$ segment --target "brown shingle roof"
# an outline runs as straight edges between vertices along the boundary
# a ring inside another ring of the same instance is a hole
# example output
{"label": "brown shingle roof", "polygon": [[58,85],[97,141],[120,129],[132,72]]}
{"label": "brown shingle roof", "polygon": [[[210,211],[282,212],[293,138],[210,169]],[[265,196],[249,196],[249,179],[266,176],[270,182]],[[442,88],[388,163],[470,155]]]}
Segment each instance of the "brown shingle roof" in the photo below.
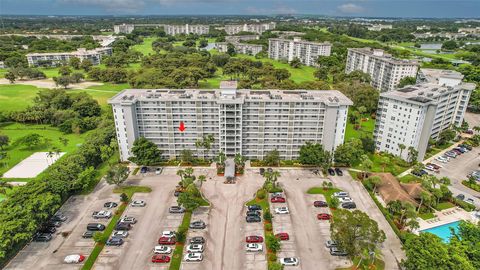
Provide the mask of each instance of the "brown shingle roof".
{"label": "brown shingle roof", "polygon": [[418,206],[418,204],[415,200],[402,186],[399,182],[392,174],[388,173],[376,173],[372,175],[379,176],[381,179],[381,183],[378,185],[377,190],[380,195],[386,203],[392,201],[399,200],[403,202],[408,202],[415,206]]}

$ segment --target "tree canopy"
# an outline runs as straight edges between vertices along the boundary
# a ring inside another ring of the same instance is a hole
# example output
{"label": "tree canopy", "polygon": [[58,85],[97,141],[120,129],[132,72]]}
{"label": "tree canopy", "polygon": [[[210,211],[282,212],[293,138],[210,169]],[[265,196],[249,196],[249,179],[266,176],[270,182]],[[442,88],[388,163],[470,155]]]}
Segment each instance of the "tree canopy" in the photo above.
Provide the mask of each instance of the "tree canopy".
{"label": "tree canopy", "polygon": [[133,156],[128,159],[136,164],[143,165],[153,165],[161,161],[161,156],[162,152],[157,145],[143,137],[141,137],[133,142],[133,146],[131,150]]}

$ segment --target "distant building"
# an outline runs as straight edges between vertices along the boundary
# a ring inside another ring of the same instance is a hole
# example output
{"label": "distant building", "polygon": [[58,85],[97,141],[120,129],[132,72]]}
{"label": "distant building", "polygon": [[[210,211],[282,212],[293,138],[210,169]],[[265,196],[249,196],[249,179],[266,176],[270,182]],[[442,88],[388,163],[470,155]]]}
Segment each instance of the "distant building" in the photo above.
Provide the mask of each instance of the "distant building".
{"label": "distant building", "polygon": [[323,43],[304,41],[297,37],[292,40],[288,39],[283,39],[275,38],[269,39],[269,50],[268,48],[269,58],[280,60],[284,60],[291,61],[296,58],[300,60],[302,64],[309,66],[317,66],[317,60],[319,56],[330,56],[331,52],[331,44],[327,42]]}
{"label": "distant building", "polygon": [[229,25],[225,25],[224,29],[225,31],[228,35],[233,35],[237,34],[241,32],[250,32],[254,33],[261,34],[266,31],[275,29],[276,27],[276,23],[274,22],[269,22],[271,23],[250,24],[243,24]]}
{"label": "distant building", "polygon": [[417,25],[416,30],[430,30],[431,28],[432,27],[425,25],[421,25],[423,26],[418,26]]}
{"label": "distant building", "polygon": [[391,91],[395,89],[402,78],[409,77],[415,77],[418,69],[418,63],[414,60],[406,60],[394,58],[390,55],[379,49],[363,48],[349,48],[348,51],[346,66],[345,71],[347,74],[353,71],[359,70],[370,75],[371,79],[371,85],[382,92]]}
{"label": "distant building", "polygon": [[262,51],[264,46],[255,44],[242,43],[234,42],[236,43],[221,42],[217,42],[215,45],[217,50],[220,52],[226,53],[228,49],[228,44],[232,44],[234,46],[236,54],[237,53],[252,55],[255,55]]}
{"label": "distant building", "polygon": [[195,34],[199,35],[208,34],[209,32],[209,25],[192,25],[186,24],[184,25],[165,25],[164,27],[165,33],[169,35],[173,35],[186,34],[186,35],[191,34]]}
{"label": "distant building", "polygon": [[370,31],[380,31],[384,29],[391,29],[393,28],[392,25],[376,24],[369,26],[366,28]]}
{"label": "distant building", "polygon": [[471,27],[469,28],[459,28],[458,31],[459,33],[474,34],[480,34],[480,27]]}
{"label": "distant building", "polygon": [[290,31],[272,31],[272,34],[275,34],[279,36],[279,38],[286,38],[294,36],[302,36],[306,34],[307,33],[302,32]]}
{"label": "distant building", "polygon": [[75,57],[79,58],[81,60],[87,59],[91,60],[94,65],[99,65],[103,56],[112,54],[112,48],[108,47],[104,47],[98,48],[92,50],[88,50],[81,48],[76,51],[72,52],[50,53],[31,53],[26,55],[29,66],[37,67],[38,66],[56,66],[61,65],[69,61],[70,58]]}
{"label": "distant building", "polygon": [[238,42],[254,40],[258,40],[259,39],[259,35],[241,35],[237,36],[226,36],[225,38],[225,42],[233,43]]}
{"label": "distant building", "polygon": [[123,24],[119,25],[114,25],[114,33],[117,34],[128,34],[132,33],[135,27],[133,24]]}
{"label": "distant building", "polygon": [[[404,159],[408,159],[408,148],[412,147],[418,151],[418,162],[424,159],[430,137],[437,140],[439,134],[453,125],[458,126],[462,124],[471,92],[475,89],[475,84],[462,82],[463,75],[455,71],[430,69],[420,69],[417,84],[381,94],[379,99],[374,136],[376,149],[396,155],[400,155]],[[399,144],[406,145],[405,151],[400,149]]]}

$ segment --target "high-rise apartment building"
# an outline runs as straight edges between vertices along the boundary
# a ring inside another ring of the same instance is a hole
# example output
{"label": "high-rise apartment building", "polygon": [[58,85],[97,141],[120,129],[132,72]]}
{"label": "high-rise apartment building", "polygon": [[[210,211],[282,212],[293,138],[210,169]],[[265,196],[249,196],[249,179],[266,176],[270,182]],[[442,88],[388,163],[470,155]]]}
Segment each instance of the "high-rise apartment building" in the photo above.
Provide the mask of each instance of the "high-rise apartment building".
{"label": "high-rise apartment building", "polygon": [[[418,84],[380,94],[374,136],[377,150],[399,155],[404,159],[408,159],[408,148],[412,147],[418,151],[418,160],[423,161],[430,137],[437,140],[439,134],[453,125],[458,126],[462,124],[464,116],[471,93],[475,88],[475,84],[462,82],[463,75],[455,71],[428,69],[421,69],[419,73]],[[403,151],[400,146],[401,144],[406,147]]]}
{"label": "high-rise apartment building", "polygon": [[185,35],[191,34],[195,34],[199,35],[208,34],[209,32],[209,25],[194,25],[186,24],[184,25],[165,25],[163,30],[167,33],[166,34],[170,35],[187,34]]}
{"label": "high-rise apartment building", "polygon": [[371,79],[371,85],[382,92],[391,91],[395,89],[402,78],[409,77],[415,77],[418,69],[418,63],[414,60],[406,60],[393,58],[390,54],[386,54],[383,50],[367,48],[349,48],[348,51],[347,60],[345,70],[347,74],[353,71],[359,70],[370,75]]}
{"label": "high-rise apartment building", "polygon": [[[314,91],[296,90],[285,91],[275,90],[236,90],[236,83],[218,90],[177,90],[157,89],[153,90],[137,89],[124,90],[108,101],[112,105],[121,159],[126,161],[131,155],[131,147],[136,139],[143,137],[155,143],[162,151],[164,158],[178,158],[183,149],[196,150],[195,144],[196,140],[210,134],[216,138],[211,150],[200,154],[209,157],[214,157],[222,150],[228,157],[239,153],[249,159],[262,159],[269,151],[278,150],[282,159],[297,159],[300,147],[307,142],[322,143],[325,149],[332,151],[339,145],[343,143],[347,118],[348,108],[353,103],[339,91],[329,90],[318,90]],[[182,122],[185,128],[183,132],[178,129]]]}
{"label": "high-rise apartment building", "polygon": [[269,58],[277,60],[284,60],[291,61],[297,57],[304,65],[311,66],[317,66],[317,60],[319,56],[330,56],[331,52],[331,44],[327,42],[323,43],[304,41],[297,37],[296,36],[293,40],[289,39],[285,39],[275,38],[269,39],[269,50],[268,48]]}
{"label": "high-rise apartment building", "polygon": [[87,59],[91,61],[95,65],[99,65],[103,56],[112,54],[112,48],[108,47],[103,47],[101,48],[97,48],[92,50],[88,50],[81,48],[76,51],[72,52],[50,53],[31,53],[26,55],[29,66],[34,66],[32,67],[41,66],[55,66],[62,65],[68,62],[70,58],[76,57],[83,61],[83,60]]}
{"label": "high-rise apartment building", "polygon": [[261,34],[266,31],[275,29],[277,23],[273,22],[269,23],[245,24],[225,25],[224,29],[227,34],[229,35],[233,35],[237,34],[241,32],[250,32],[254,33]]}
{"label": "high-rise apartment building", "polygon": [[231,43],[223,42],[216,42],[215,45],[216,49],[220,52],[226,53],[228,50],[228,44],[232,44],[234,46],[236,54],[237,53],[252,55],[256,55],[263,50],[263,46],[262,45],[243,43],[235,42]]}
{"label": "high-rise apartment building", "polygon": [[134,31],[135,26],[132,24],[123,24],[119,25],[114,25],[114,33],[117,34],[129,34]]}

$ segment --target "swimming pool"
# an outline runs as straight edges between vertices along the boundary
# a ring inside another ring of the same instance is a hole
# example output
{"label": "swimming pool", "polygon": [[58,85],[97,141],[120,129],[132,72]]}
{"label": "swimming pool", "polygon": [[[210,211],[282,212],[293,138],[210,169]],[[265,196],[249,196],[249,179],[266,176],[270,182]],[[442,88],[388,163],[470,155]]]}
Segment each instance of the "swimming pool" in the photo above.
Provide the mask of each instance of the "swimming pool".
{"label": "swimming pool", "polygon": [[457,233],[459,229],[459,225],[460,221],[455,221],[457,222],[454,222],[435,227],[428,229],[420,231],[421,233],[428,232],[436,235],[443,239],[444,242],[449,242],[450,239],[452,235],[451,232],[450,228],[454,228],[452,229]]}

